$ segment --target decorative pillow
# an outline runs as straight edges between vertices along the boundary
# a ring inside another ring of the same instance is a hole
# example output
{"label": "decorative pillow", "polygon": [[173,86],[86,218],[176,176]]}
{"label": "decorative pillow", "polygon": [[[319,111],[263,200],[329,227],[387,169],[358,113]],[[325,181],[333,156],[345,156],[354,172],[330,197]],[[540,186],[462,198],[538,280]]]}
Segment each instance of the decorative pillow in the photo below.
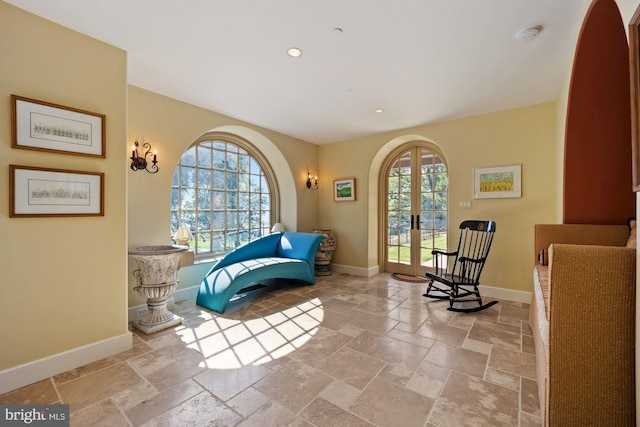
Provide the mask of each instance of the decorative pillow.
{"label": "decorative pillow", "polygon": [[637,244],[637,233],[636,220],[631,218],[628,222],[630,230],[630,235],[626,245],[627,248],[636,248]]}
{"label": "decorative pillow", "polygon": [[547,249],[543,249],[538,255],[538,263],[544,266],[548,265],[548,251]]}

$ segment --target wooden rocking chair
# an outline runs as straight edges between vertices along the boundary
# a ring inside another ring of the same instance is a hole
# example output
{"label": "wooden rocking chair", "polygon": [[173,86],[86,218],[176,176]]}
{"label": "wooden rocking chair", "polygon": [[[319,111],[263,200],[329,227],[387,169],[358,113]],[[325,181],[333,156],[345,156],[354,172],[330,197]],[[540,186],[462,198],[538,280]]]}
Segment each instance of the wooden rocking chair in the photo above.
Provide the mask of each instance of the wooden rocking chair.
{"label": "wooden rocking chair", "polygon": [[[496,223],[492,221],[467,220],[460,224],[460,234],[457,251],[453,252],[432,251],[435,262],[435,271],[426,273],[429,282],[426,292],[423,296],[440,299],[448,299],[450,304],[448,310],[459,312],[474,312],[486,309],[498,303],[498,301],[492,301],[484,305],[478,288],[480,275],[483,269],[496,229]],[[477,302],[478,306],[467,308],[464,302]]]}

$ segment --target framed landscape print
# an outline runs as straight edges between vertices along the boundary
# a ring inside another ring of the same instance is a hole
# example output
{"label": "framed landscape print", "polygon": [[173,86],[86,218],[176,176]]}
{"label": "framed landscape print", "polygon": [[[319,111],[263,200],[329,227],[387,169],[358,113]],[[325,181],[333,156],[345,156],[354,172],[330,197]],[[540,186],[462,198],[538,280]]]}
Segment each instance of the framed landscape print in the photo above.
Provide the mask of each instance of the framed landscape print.
{"label": "framed landscape print", "polygon": [[513,165],[483,168],[474,168],[474,199],[491,198],[517,198],[521,197],[521,164]]}
{"label": "framed landscape print", "polygon": [[349,178],[351,179],[334,180],[334,201],[338,202],[341,201],[355,201],[355,178]]}
{"label": "framed landscape print", "polygon": [[55,169],[40,168],[25,166],[9,165],[10,171],[10,217],[78,216],[104,216],[104,174],[100,173]]}
{"label": "framed landscape print", "polygon": [[27,98],[11,95],[12,121],[12,148],[19,148],[105,158],[105,119],[104,115]]}

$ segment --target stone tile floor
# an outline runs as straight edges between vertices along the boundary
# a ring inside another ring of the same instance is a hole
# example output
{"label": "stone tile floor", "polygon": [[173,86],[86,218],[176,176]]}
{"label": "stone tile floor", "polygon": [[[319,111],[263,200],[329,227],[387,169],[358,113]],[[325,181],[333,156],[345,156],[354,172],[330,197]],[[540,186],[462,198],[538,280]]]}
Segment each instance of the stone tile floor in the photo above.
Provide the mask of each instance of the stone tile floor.
{"label": "stone tile floor", "polygon": [[232,302],[223,315],[196,306],[193,300],[178,302],[172,310],[184,318],[183,325],[148,336],[135,330],[133,349],[0,396],[0,403],[69,403],[72,426],[403,426],[540,426],[539,409],[535,379],[535,352],[528,320],[529,305],[505,301],[479,313],[453,313],[446,310],[448,302],[421,297],[426,285],[397,281],[386,273],[367,278],[334,273],[330,276],[318,277],[314,287],[293,282],[277,283]]}

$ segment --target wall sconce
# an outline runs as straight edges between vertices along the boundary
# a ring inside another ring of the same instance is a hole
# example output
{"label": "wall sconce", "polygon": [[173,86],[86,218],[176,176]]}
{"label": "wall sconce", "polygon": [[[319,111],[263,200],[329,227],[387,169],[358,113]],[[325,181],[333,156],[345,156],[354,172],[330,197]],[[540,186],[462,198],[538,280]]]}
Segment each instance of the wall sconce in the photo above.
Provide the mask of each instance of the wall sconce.
{"label": "wall sconce", "polygon": [[180,245],[184,245],[188,246],[188,241],[193,239],[194,237],[189,228],[183,225],[181,226],[180,226],[176,232],[173,237],[177,242]]}
{"label": "wall sconce", "polygon": [[140,170],[145,170],[150,173],[157,173],[159,169],[157,165],[157,153],[155,150],[153,153],[153,158],[151,162],[151,167],[147,160],[147,156],[151,155],[151,146],[149,143],[145,143],[141,146],[146,150],[144,153],[144,157],[141,157],[138,152],[139,143],[136,140],[132,147],[131,166],[130,164],[131,169],[135,171]]}
{"label": "wall sconce", "polygon": [[317,190],[318,188],[318,179],[317,175],[312,175],[309,171],[306,183],[307,188],[313,190]]}

